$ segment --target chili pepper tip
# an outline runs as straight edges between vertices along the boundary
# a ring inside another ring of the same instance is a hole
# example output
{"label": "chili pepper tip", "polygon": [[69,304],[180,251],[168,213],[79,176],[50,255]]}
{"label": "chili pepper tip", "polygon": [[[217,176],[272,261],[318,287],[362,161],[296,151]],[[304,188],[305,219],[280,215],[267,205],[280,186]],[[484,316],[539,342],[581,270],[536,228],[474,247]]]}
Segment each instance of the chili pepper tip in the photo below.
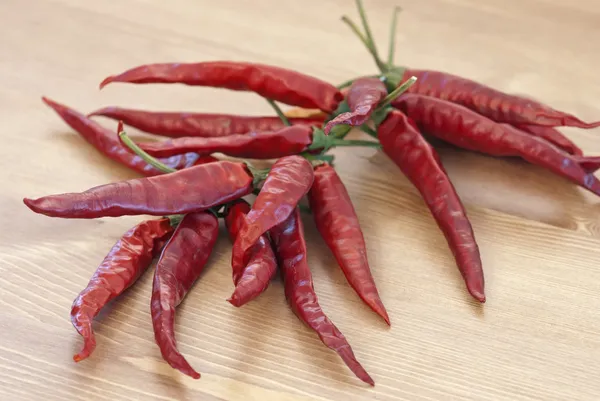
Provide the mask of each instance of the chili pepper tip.
{"label": "chili pepper tip", "polygon": [[486,297],[484,293],[477,290],[471,289],[473,288],[468,288],[469,293],[471,294],[473,298],[474,298],[481,303],[485,303],[486,301]]}
{"label": "chili pepper tip", "polygon": [[107,85],[115,80],[117,78],[114,76],[110,76],[106,78],[99,84],[99,89],[102,89]]}

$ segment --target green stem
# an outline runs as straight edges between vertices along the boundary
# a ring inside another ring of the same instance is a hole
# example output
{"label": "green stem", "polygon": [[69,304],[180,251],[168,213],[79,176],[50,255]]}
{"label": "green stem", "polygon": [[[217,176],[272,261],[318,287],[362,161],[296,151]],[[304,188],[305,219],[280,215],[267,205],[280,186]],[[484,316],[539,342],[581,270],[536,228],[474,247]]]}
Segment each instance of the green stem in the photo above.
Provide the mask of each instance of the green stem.
{"label": "green stem", "polygon": [[396,41],[397,21],[397,17],[402,8],[399,7],[395,7],[392,17],[389,38],[389,44],[388,59],[387,63],[388,69],[393,67],[394,65],[395,47]]}
{"label": "green stem", "polygon": [[377,54],[376,50],[365,36],[361,32],[357,25],[347,16],[343,16],[342,21],[347,24],[350,28],[361,41],[367,49],[373,58],[378,67],[382,73],[386,71],[386,67]]}
{"label": "green stem", "polygon": [[366,133],[370,136],[376,139],[377,139],[377,132],[365,124],[363,124],[360,128],[362,131]]}
{"label": "green stem", "polygon": [[349,80],[348,80],[344,82],[343,83],[336,86],[338,90],[339,89],[343,89],[352,85],[352,84],[356,78],[353,79]]}
{"label": "green stem", "polygon": [[270,99],[266,99],[266,100],[271,106],[275,111],[285,126],[291,126],[291,124],[287,117],[285,115],[280,108],[274,101]]}
{"label": "green stem", "polygon": [[353,126],[347,125],[338,125],[334,127],[330,133],[331,136],[335,138],[342,139],[351,131],[352,127]]}
{"label": "green stem", "polygon": [[361,147],[382,148],[379,142],[370,141],[362,140],[351,140],[333,139],[331,142],[331,147]]}
{"label": "green stem", "polygon": [[416,76],[411,76],[411,77],[395,89],[385,97],[376,110],[380,110],[390,105],[393,101],[395,99],[402,94],[408,90],[417,80]]}
{"label": "green stem", "polygon": [[151,156],[143,150],[127,135],[125,131],[121,131],[118,135],[123,143],[134,153],[144,160],[147,163],[164,173],[172,173],[178,171],[165,165],[159,161],[155,158]]}
{"label": "green stem", "polygon": [[362,0],[356,0],[356,3],[364,30],[366,35],[366,39],[370,45],[371,50],[379,69],[383,73],[387,71],[387,67],[381,60],[378,53],[370,28],[364,8]]}

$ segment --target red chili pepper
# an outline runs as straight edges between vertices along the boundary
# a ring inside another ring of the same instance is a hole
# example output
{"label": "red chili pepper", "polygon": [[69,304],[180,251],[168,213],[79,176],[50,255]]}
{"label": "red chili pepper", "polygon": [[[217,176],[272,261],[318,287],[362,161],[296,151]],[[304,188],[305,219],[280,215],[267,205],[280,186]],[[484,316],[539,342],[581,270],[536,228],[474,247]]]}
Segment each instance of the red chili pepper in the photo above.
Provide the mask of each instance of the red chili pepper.
{"label": "red chili pepper", "polygon": [[311,145],[313,129],[308,126],[296,126],[286,127],[274,132],[257,132],[246,134],[239,134],[223,137],[204,138],[200,137],[184,137],[161,142],[155,142],[137,143],[141,148],[152,156],[161,157],[170,156],[190,152],[194,152],[200,155],[207,155],[218,152],[232,157],[256,159],[272,159],[301,153]]}
{"label": "red chili pepper", "polygon": [[[228,301],[236,307],[242,306],[256,297],[266,290],[271,280],[274,276],[277,270],[277,262],[269,239],[267,235],[262,235],[250,251],[250,256],[249,261],[246,266],[241,266],[242,269],[233,269],[233,281],[235,286],[235,290]],[[251,209],[249,204],[243,200],[239,200],[228,204],[225,210],[225,223],[232,241],[234,242],[238,236],[239,231],[245,221],[245,217]]]}
{"label": "red chili pepper", "polygon": [[155,338],[164,359],[172,367],[196,379],[200,378],[200,374],[195,371],[177,349],[174,330],[175,311],[201,273],[210,255],[218,237],[218,218],[211,212],[201,212],[186,215],[163,250],[156,268],[153,283],[151,303],[151,313]]}
{"label": "red chili pepper", "polygon": [[412,121],[398,111],[392,111],[378,128],[378,136],[384,152],[390,157],[421,194],[438,225],[444,234],[468,289],[469,293],[480,302],[485,302],[484,287],[484,278],[480,254],[471,225],[461,201],[443,167],[437,153],[422,136]]}
{"label": "red chili pepper", "polygon": [[527,124],[545,126],[570,126],[582,128],[591,128],[600,127],[600,122],[586,123],[573,115],[553,109],[548,106],[527,98],[507,94],[471,80],[447,73],[436,71],[405,69],[403,81],[414,75],[419,79],[408,89],[408,93],[430,96],[462,105],[497,122],[512,124]]}
{"label": "red chili pepper", "polygon": [[[284,128],[284,125],[279,117],[265,116],[246,116],[222,114],[211,114],[184,112],[155,112],[114,107],[107,107],[93,112],[88,116],[102,116],[122,121],[128,125],[149,133],[171,137],[218,137],[262,131],[274,131]],[[324,120],[325,115],[316,115],[310,118],[289,118],[291,125],[321,125]]]}
{"label": "red chili pepper", "polygon": [[528,125],[524,124],[522,125],[515,125],[515,127],[523,131],[545,140],[570,154],[579,156],[583,155],[583,151],[567,137],[555,128],[535,125]]}
{"label": "red chili pepper", "polygon": [[195,162],[194,162],[193,166],[201,165],[215,162],[219,162],[220,160],[212,156],[202,156],[204,157],[199,157],[197,161]]}
{"label": "red chili pepper", "polygon": [[164,242],[173,231],[172,227],[168,218],[156,220],[150,220],[142,222],[126,232],[112,248],[90,280],[87,286],[77,297],[72,304],[71,319],[73,325],[84,340],[84,345],[81,351],[73,357],[74,361],[78,362],[88,357],[96,347],[96,342],[92,326],[92,322],[104,306],[121,294],[128,288],[133,285],[145,270],[150,266],[153,256],[162,249]]}
{"label": "red chili pepper", "polygon": [[400,109],[410,118],[425,132],[462,148],[495,156],[519,157],[531,163],[545,168],[583,187],[596,194],[600,195],[600,183],[594,175],[588,172],[580,165],[581,159],[566,153],[545,141],[507,125],[499,124],[460,105],[431,97],[410,94],[402,96],[394,102],[394,106]]}
{"label": "red chili pepper", "polygon": [[[101,126],[97,123],[84,115],[64,105],[58,103],[48,98],[42,97],[43,101],[55,111],[68,125],[82,136],[89,143],[106,156],[146,176],[152,176],[162,174],[160,171],[149,165],[138,156],[134,154],[127,148],[120,143],[114,132]],[[182,169],[191,166],[197,160],[198,156],[194,154],[177,155],[167,159],[160,159],[161,162],[169,167],[176,169]]]}
{"label": "red chili pepper", "polygon": [[234,270],[238,270],[247,264],[248,251],[259,239],[263,235],[274,226],[283,222],[294,210],[299,201],[308,191],[313,183],[314,175],[311,163],[299,156],[289,156],[280,159],[273,165],[252,207],[251,211],[247,214],[245,222],[240,229],[233,247],[232,258],[232,265]]}
{"label": "red chili pepper", "polygon": [[380,101],[386,97],[387,91],[384,83],[377,78],[359,78],[353,82],[347,96],[347,101],[350,111],[339,115],[327,123],[323,131],[328,134],[333,127],[339,124],[345,124],[353,126],[359,126],[367,122],[370,116],[376,108]]}
{"label": "red chili pepper", "polygon": [[328,164],[323,164],[314,168],[314,181],[310,190],[308,197],[314,220],[319,231],[326,243],[333,253],[338,263],[351,286],[368,306],[385,320],[388,325],[390,324],[388,315],[379,295],[369,267],[365,242],[358,218],[349,195],[343,183],[333,167]]}
{"label": "red chili pepper", "polygon": [[273,66],[242,62],[216,61],[214,62],[186,63],[165,63],[144,65],[130,69],[118,75],[108,77],[100,85],[100,89],[111,82],[124,82],[140,84],[151,83],[180,83],[188,85],[216,87],[239,91],[252,91],[266,98],[287,104],[307,108],[318,108],[329,113],[335,110],[343,97],[339,90],[332,85],[317,78],[294,71]]}
{"label": "red chili pepper", "polygon": [[374,381],[356,359],[351,347],[345,337],[323,312],[320,306],[314,289],[312,277],[307,261],[307,253],[303,227],[297,207],[283,223],[272,228],[270,232],[275,248],[283,278],[286,298],[291,308],[298,318],[316,332],[323,343],[338,354],[344,362],[357,377],[370,385],[374,385]]}
{"label": "red chili pepper", "polygon": [[147,178],[135,179],[98,186],[81,193],[70,193],[48,196],[36,199],[24,198],[24,203],[34,212],[53,217],[72,218],[95,218],[145,214],[159,216],[200,211],[240,198],[252,192],[252,177],[245,164],[226,161],[220,161],[192,167],[173,173]]}

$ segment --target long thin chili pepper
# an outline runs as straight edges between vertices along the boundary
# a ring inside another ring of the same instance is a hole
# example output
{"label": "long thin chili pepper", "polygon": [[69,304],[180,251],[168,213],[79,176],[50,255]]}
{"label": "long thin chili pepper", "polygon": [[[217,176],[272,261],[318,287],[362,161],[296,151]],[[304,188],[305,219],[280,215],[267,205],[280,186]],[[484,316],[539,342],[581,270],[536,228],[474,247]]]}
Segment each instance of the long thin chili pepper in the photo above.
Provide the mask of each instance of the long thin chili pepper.
{"label": "long thin chili pepper", "polygon": [[163,358],[174,368],[196,379],[200,378],[200,374],[195,371],[177,349],[174,330],[174,324],[176,308],[184,298],[201,273],[211,253],[218,236],[218,220],[213,212],[204,212],[187,214],[182,220],[164,249],[161,255],[155,271],[152,291],[151,306],[151,313],[156,343],[159,347]]}
{"label": "long thin chili pepper", "polygon": [[374,381],[357,360],[346,338],[324,313],[320,306],[314,289],[312,277],[307,261],[307,253],[303,227],[298,208],[295,208],[289,217],[282,223],[274,227],[270,231],[284,282],[286,298],[291,308],[300,320],[317,333],[322,342],[340,356],[344,362],[357,377],[370,385],[374,385]]}
{"label": "long thin chili pepper", "polygon": [[567,137],[555,128],[535,125],[519,124],[521,125],[515,125],[516,128],[543,139],[551,143],[570,154],[579,156],[583,155],[583,151]]}
{"label": "long thin chili pepper", "polygon": [[[102,116],[122,121],[128,125],[149,133],[171,137],[219,137],[237,134],[244,134],[259,131],[275,131],[284,127],[280,118],[271,116],[246,116],[223,114],[211,114],[184,112],[156,112],[115,107],[107,107],[93,112],[88,116]],[[290,118],[290,122],[294,125],[320,125],[324,120],[325,116],[321,114],[308,118]]]}
{"label": "long thin chili pepper", "polygon": [[141,148],[149,154],[156,157],[171,156],[191,152],[201,155],[207,155],[218,152],[232,157],[256,159],[272,159],[301,153],[311,145],[313,130],[310,126],[297,125],[270,132],[257,132],[220,137],[205,138],[199,137],[183,137],[160,142],[137,143]]}
{"label": "long thin chili pepper", "polygon": [[[232,275],[235,289],[228,301],[235,306],[239,307],[252,300],[266,290],[271,280],[277,272],[277,262],[269,239],[267,235],[262,235],[250,251],[250,257],[248,263],[240,269],[234,269]],[[245,200],[238,200],[227,205],[224,213],[225,217],[225,223],[232,241],[235,242],[240,230],[251,207]]]}
{"label": "long thin chili pepper", "polygon": [[495,156],[514,156],[519,157],[531,163],[545,168],[563,177],[596,194],[600,195],[600,183],[597,178],[580,165],[581,158],[570,155],[551,144],[541,139],[523,132],[511,126],[497,123],[475,112],[460,105],[432,97],[410,94],[404,95],[394,102],[394,106],[400,109],[418,125],[425,132],[460,147],[471,150]]}
{"label": "long thin chili pepper", "polygon": [[390,323],[388,315],[379,295],[368,264],[367,251],[362,231],[350,197],[343,183],[333,167],[328,164],[322,164],[314,168],[314,181],[308,194],[309,203],[315,223],[321,235],[334,255],[349,283],[365,303],[385,320],[388,325]]}
{"label": "long thin chili pepper", "polygon": [[[149,176],[161,174],[161,172],[143,161],[140,157],[133,154],[119,142],[113,131],[105,128],[84,115],[62,104],[56,102],[43,96],[43,101],[49,106],[73,129],[77,132],[88,142],[106,156],[144,175]],[[198,156],[194,154],[190,153],[183,155],[179,155],[166,159],[159,160],[164,164],[175,169],[181,169],[191,166],[197,160]]]}
{"label": "long thin chili pepper", "polygon": [[347,101],[350,111],[339,115],[327,123],[323,131],[328,134],[333,127],[339,124],[345,124],[353,126],[359,126],[367,122],[370,116],[378,105],[387,95],[387,90],[385,84],[377,78],[359,78],[353,82],[347,96]]}
{"label": "long thin chili pepper", "polygon": [[382,145],[383,151],[391,158],[404,174],[418,190],[446,238],[470,294],[480,302],[485,302],[484,287],[484,277],[479,249],[475,239],[473,231],[465,210],[446,172],[443,167],[436,151],[428,144],[412,121],[399,111],[391,111],[378,129],[378,137]]}
{"label": "long thin chili pepper", "polygon": [[216,61],[212,62],[188,63],[166,63],[142,65],[131,69],[117,75],[108,77],[100,84],[101,88],[112,82],[124,82],[140,84],[153,83],[179,83],[188,85],[216,87],[239,91],[251,91],[269,99],[291,105],[307,108],[317,108],[329,113],[335,110],[343,97],[336,87],[322,80],[294,71],[274,66],[243,62]]}
{"label": "long thin chili pepper", "polygon": [[410,93],[434,97],[462,105],[497,122],[512,124],[527,124],[545,126],[569,126],[583,128],[591,128],[600,127],[600,122],[585,123],[575,116],[552,108],[536,101],[519,96],[507,94],[469,79],[438,71],[410,69],[405,69],[404,74],[405,79],[411,76],[416,76],[419,80],[407,91]]}
{"label": "long thin chili pepper", "polygon": [[252,192],[253,186],[253,178],[245,164],[226,161],[220,161],[192,167],[172,173],[153,177],[129,180],[98,186],[81,193],[70,193],[48,196],[36,199],[24,198],[24,203],[34,212],[53,217],[72,218],[95,218],[145,214],[159,216],[200,211],[240,198]]}
{"label": "long thin chili pepper", "polygon": [[247,263],[248,251],[259,239],[263,235],[274,226],[286,220],[289,215],[294,211],[299,201],[309,190],[313,182],[314,175],[311,163],[299,156],[289,156],[280,159],[273,165],[258,195],[253,204],[251,211],[247,214],[245,222],[240,229],[232,250],[232,265],[233,269],[239,269]]}
{"label": "long thin chili pepper", "polygon": [[157,220],[148,220],[137,225],[125,233],[113,247],[97,269],[84,290],[80,292],[72,304],[71,319],[73,325],[84,340],[84,345],[81,351],[72,358],[78,362],[88,357],[96,347],[96,342],[92,326],[92,322],[105,305],[118,296],[135,283],[144,271],[149,267],[153,257],[161,250],[164,243],[173,231],[169,218],[164,218]]}

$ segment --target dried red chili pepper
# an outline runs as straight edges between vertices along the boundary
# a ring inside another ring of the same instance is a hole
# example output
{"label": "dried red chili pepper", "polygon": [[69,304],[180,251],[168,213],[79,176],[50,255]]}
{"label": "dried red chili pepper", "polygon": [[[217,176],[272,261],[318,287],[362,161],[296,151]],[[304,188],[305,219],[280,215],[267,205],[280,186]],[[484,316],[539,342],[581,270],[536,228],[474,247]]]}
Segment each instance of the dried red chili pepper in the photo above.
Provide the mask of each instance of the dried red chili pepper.
{"label": "dried red chili pepper", "polygon": [[259,239],[263,235],[274,226],[286,220],[289,215],[293,212],[300,199],[307,193],[313,183],[314,175],[311,163],[299,156],[288,156],[280,159],[273,165],[252,207],[251,211],[247,214],[245,222],[240,229],[233,247],[232,258],[232,265],[234,269],[239,269],[247,263],[248,251]]}
{"label": "dried red chili pepper", "polygon": [[251,91],[269,99],[291,105],[307,108],[318,108],[329,113],[335,110],[343,97],[339,90],[332,85],[319,79],[294,71],[273,66],[243,62],[219,61],[212,62],[188,63],[165,63],[144,65],[133,68],[115,76],[108,77],[100,85],[100,89],[111,82],[124,82],[140,84],[151,83],[180,83],[188,85],[216,87],[239,91]]}
{"label": "dried red chili pepper", "polygon": [[92,326],[92,322],[104,306],[119,295],[136,282],[143,272],[149,267],[153,257],[161,250],[164,243],[173,231],[169,218],[142,222],[125,233],[113,247],[97,269],[84,290],[80,292],[72,304],[71,319],[73,325],[84,340],[84,345],[81,351],[72,358],[78,362],[88,357],[96,347],[96,342]]}
{"label": "dried red chili pepper", "polygon": [[308,199],[314,220],[319,231],[328,246],[331,250],[349,283],[365,303],[385,320],[388,325],[390,323],[388,315],[379,295],[369,267],[365,242],[359,221],[346,188],[333,167],[328,164],[322,164],[314,168],[314,181],[308,194]]}
{"label": "dried red chili pepper", "polygon": [[202,156],[201,158],[200,156],[196,162],[194,162],[193,166],[201,165],[220,161],[220,160],[212,156]]}
{"label": "dried red chili pepper", "polygon": [[245,134],[239,134],[223,137],[204,138],[200,137],[185,137],[159,142],[137,143],[140,147],[149,154],[156,157],[171,156],[189,152],[193,152],[203,156],[218,152],[232,157],[256,159],[272,159],[301,153],[311,145],[312,141],[313,129],[308,126],[296,126],[286,127],[274,132],[256,132]]}
{"label": "dried red chili pepper", "polygon": [[151,303],[151,313],[155,338],[164,359],[174,368],[196,379],[200,378],[200,374],[195,371],[177,349],[174,330],[174,324],[176,308],[184,298],[201,273],[211,253],[218,236],[218,219],[211,211],[187,214],[182,220],[163,250],[156,268],[153,283]]}
{"label": "dried red chili pepper", "polygon": [[[149,133],[176,138],[181,137],[218,137],[262,131],[274,131],[284,128],[284,124],[279,117],[267,116],[246,116],[223,114],[211,114],[184,112],[157,112],[129,109],[117,107],[106,107],[89,114],[89,116],[102,116],[122,121],[128,125]],[[288,118],[292,125],[320,125],[324,121],[325,115],[316,115],[310,118]]]}
{"label": "dried red chili pepper", "polygon": [[553,109],[548,106],[533,100],[514,95],[507,94],[471,80],[443,72],[426,70],[406,69],[403,74],[405,79],[411,76],[416,76],[419,80],[407,91],[410,93],[434,97],[462,105],[497,122],[512,124],[527,124],[545,126],[569,126],[583,128],[591,128],[600,127],[600,122],[585,123],[575,116],[570,114]]}
{"label": "dried red chili pepper", "polygon": [[[127,148],[122,145],[112,131],[101,126],[97,123],[84,115],[62,104],[56,102],[43,96],[43,101],[55,111],[65,122],[98,150],[108,157],[138,172],[147,176],[152,176],[161,174],[161,172],[143,161],[140,157],[133,154]],[[198,159],[198,155],[191,154],[180,155],[160,160],[163,164],[175,169],[181,169],[191,166]]]}
{"label": "dried red chili pepper", "polygon": [[314,290],[312,276],[307,261],[307,253],[303,227],[298,209],[296,208],[282,224],[273,227],[270,231],[284,282],[286,298],[291,308],[300,320],[317,333],[322,342],[329,348],[335,351],[341,357],[344,362],[357,377],[370,385],[374,385],[374,381],[357,360],[346,338],[324,313],[319,305],[317,296]]}
{"label": "dried red chili pepper", "polygon": [[200,211],[234,200],[251,193],[253,186],[253,178],[245,164],[226,161],[220,161],[192,167],[172,173],[153,177],[129,180],[98,186],[81,193],[71,193],[52,195],[36,199],[24,198],[24,203],[34,212],[53,217],[72,218],[95,218],[145,214],[159,216]]}
{"label": "dried red chili pepper", "polygon": [[347,101],[350,111],[339,115],[327,123],[323,131],[328,134],[333,127],[339,124],[345,124],[353,126],[359,126],[367,122],[370,116],[376,108],[379,103],[387,96],[387,90],[385,84],[377,78],[360,78],[355,80],[349,90],[347,97]]}
{"label": "dried red chili pepper", "polygon": [[[255,298],[265,291],[277,270],[277,262],[269,239],[267,235],[262,235],[250,251],[250,257],[248,263],[240,269],[234,269],[232,274],[235,289],[228,301],[232,304],[237,307],[241,306]],[[251,209],[250,205],[244,200],[238,200],[227,205],[224,213],[225,217],[225,223],[232,241],[235,242],[240,229],[245,221],[245,217]]]}
{"label": "dried red chili pepper", "polygon": [[431,97],[410,94],[402,96],[394,102],[394,106],[400,109],[418,125],[425,132],[462,148],[495,156],[514,156],[519,157],[531,163],[545,168],[571,181],[596,194],[600,195],[600,181],[580,165],[581,159],[566,153],[547,142],[508,125],[497,123],[475,112],[460,105]]}
{"label": "dried red chili pepper", "polygon": [[523,131],[545,140],[570,154],[579,156],[583,155],[583,151],[567,137],[555,128],[542,126],[521,124],[522,125],[515,125],[515,127]]}
{"label": "dried red chili pepper", "polygon": [[485,302],[484,287],[484,277],[479,249],[475,239],[473,231],[465,210],[446,172],[443,167],[436,151],[428,144],[412,121],[399,111],[392,111],[378,128],[378,136],[384,152],[388,155],[417,189],[420,193],[438,225],[444,234],[468,289],[469,293],[480,302]]}

